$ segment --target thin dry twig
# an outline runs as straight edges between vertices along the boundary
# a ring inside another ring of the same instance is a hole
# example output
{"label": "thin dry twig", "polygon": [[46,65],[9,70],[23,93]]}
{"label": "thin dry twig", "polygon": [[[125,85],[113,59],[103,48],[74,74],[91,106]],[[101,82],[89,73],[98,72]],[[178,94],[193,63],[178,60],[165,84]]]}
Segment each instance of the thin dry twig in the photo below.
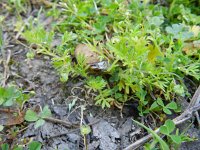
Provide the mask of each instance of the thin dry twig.
{"label": "thin dry twig", "polygon": [[200,117],[198,112],[196,110],[195,114],[198,124],[199,129],[200,127]]}
{"label": "thin dry twig", "polygon": [[[73,125],[71,122],[67,121],[65,121],[51,117],[48,117],[44,118],[44,120],[49,122],[54,123],[60,124],[64,126],[69,128],[70,127],[77,127],[78,123],[77,124],[73,123]],[[16,112],[20,113],[19,112],[18,110],[15,110],[7,108],[0,108],[0,112],[9,113],[18,113]]]}
{"label": "thin dry twig", "polygon": [[14,110],[10,108],[0,108],[0,112],[7,113],[17,113],[19,111],[15,110]]}
{"label": "thin dry twig", "polygon": [[195,105],[200,103],[200,86],[199,86],[194,95],[187,109],[193,107]]}
{"label": "thin dry twig", "polygon": [[[177,125],[181,124],[186,121],[190,119],[191,117],[192,119],[193,114],[199,110],[200,110],[200,86],[199,86],[194,95],[189,105],[185,111],[179,116],[173,119],[174,124]],[[138,148],[147,142],[152,138],[152,134],[148,134],[148,135],[138,140],[130,145],[123,150],[134,150]],[[153,131],[156,133],[159,133],[160,128],[157,129]]]}
{"label": "thin dry twig", "polygon": [[11,56],[11,52],[9,49],[8,52],[6,59],[5,57],[6,60],[3,61],[4,69],[3,77],[2,86],[5,87],[6,85],[6,83],[10,75],[9,72],[9,66],[8,65],[10,61]]}
{"label": "thin dry twig", "polygon": [[9,77],[9,67],[8,65],[10,61],[11,56],[11,52],[9,49],[7,53],[6,54],[5,47],[5,42],[6,40],[4,39],[7,39],[6,34],[4,37],[3,33],[3,29],[2,28],[4,27],[0,26],[0,37],[1,35],[0,40],[1,40],[0,43],[0,53],[2,54],[3,60],[3,64],[4,70],[3,75],[3,79],[1,83],[1,84],[4,88],[6,85],[7,80]]}
{"label": "thin dry twig", "polygon": [[[200,103],[200,93],[199,95],[200,91],[200,85],[194,95],[195,98],[191,100],[191,101],[188,107],[189,108],[196,105]],[[198,125],[200,128],[200,123],[199,114],[197,110],[194,115],[195,115],[197,119]]]}
{"label": "thin dry twig", "polygon": [[49,122],[61,124],[64,126],[70,128],[68,127],[72,127],[75,126],[76,128],[77,124],[72,124],[71,122],[65,121],[58,119],[50,117],[46,117],[45,119],[44,117],[44,120]]}
{"label": "thin dry twig", "polygon": [[[78,128],[70,130],[71,131],[64,132],[60,134],[59,134],[49,137],[49,139],[52,138],[54,138],[66,135],[80,130],[80,127],[78,127]],[[88,124],[86,125],[91,126],[95,124],[96,124],[102,120],[100,119],[99,119],[95,121]]]}

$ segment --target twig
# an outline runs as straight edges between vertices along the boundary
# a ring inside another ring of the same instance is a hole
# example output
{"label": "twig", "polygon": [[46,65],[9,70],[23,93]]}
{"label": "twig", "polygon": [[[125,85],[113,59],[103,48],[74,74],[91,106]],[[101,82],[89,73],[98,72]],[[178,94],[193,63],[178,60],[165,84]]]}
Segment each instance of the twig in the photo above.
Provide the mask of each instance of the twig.
{"label": "twig", "polygon": [[[44,120],[49,122],[61,124],[64,126],[69,128],[70,127],[77,127],[78,124],[72,124],[71,122],[65,121],[51,117],[48,117],[44,118]],[[0,112],[9,113],[18,113],[16,112],[20,113],[19,112],[18,110],[14,110],[7,108],[0,108]]]}
{"label": "twig", "polygon": [[68,119],[70,115],[74,112],[79,108],[81,108],[81,106],[78,106],[75,108],[70,112],[69,113],[66,118]]}
{"label": "twig", "polygon": [[18,131],[17,134],[19,134],[26,130],[27,128],[28,130],[28,126]]}
{"label": "twig", "polygon": [[[194,95],[195,98],[191,100],[191,101],[188,107],[189,108],[200,103],[200,93],[199,95],[200,91],[200,86],[199,86]],[[200,127],[200,123],[199,114],[197,110],[195,113],[196,119],[197,117],[198,127]]]}
{"label": "twig", "polygon": [[[192,119],[193,114],[199,110],[200,110],[200,102],[199,104],[200,98],[200,86],[199,86],[194,95],[189,105],[185,111],[179,116],[174,119],[173,120],[174,124],[177,125],[181,124],[186,121],[190,119],[191,117]],[[138,148],[144,144],[145,143],[149,141],[152,137],[151,133],[150,135],[149,133],[148,135],[138,140],[130,145],[123,150],[134,150]],[[154,132],[159,133],[160,128],[159,128],[155,130],[154,131]]]}
{"label": "twig", "polygon": [[76,132],[80,130],[80,128],[75,128],[77,129],[73,129],[67,132],[66,132],[59,134],[48,137],[46,138],[49,139],[60,137],[71,133]]}
{"label": "twig", "polygon": [[[72,124],[71,122],[65,121],[58,119],[50,117],[46,117],[45,119],[44,117],[44,120],[49,122],[61,124],[64,126],[69,128],[70,127],[77,127],[77,124]],[[10,109],[8,108],[0,108],[0,112],[9,113],[17,113],[18,112],[19,114],[19,111]]]}
{"label": "twig", "polygon": [[196,111],[195,113],[196,119],[197,117],[198,126],[200,129],[200,117],[198,111]]}
{"label": "twig", "polygon": [[[81,107],[81,114],[80,127],[81,128],[83,124],[83,113],[85,109],[85,106],[83,104]],[[85,149],[86,150],[88,150],[87,138],[85,134],[84,133],[83,138]]]}
{"label": "twig", "polygon": [[10,49],[9,51],[8,49],[8,53],[6,57],[5,47],[5,43],[4,45],[5,39],[3,33],[3,28],[0,24],[0,52],[2,53],[3,61],[4,71],[3,75],[3,79],[1,83],[4,88],[6,86],[6,82],[9,77],[9,69],[8,65],[10,61],[11,53]]}
{"label": "twig", "polygon": [[19,111],[15,110],[8,108],[0,108],[0,112],[7,113],[17,113]]}
{"label": "twig", "polygon": [[[195,106],[191,108],[188,112],[188,114],[185,113],[184,117],[184,119],[182,115],[179,116],[173,120],[175,125],[178,125],[188,120],[192,117],[192,114],[196,111],[200,109],[200,104],[197,106]],[[138,140],[132,144],[130,145],[126,148],[123,150],[134,150],[138,148],[144,144],[145,143],[149,141],[152,137],[152,135],[150,134]],[[160,129],[159,127],[156,131],[155,129],[154,132],[159,133]],[[179,119],[182,118],[181,120]]]}
{"label": "twig", "polygon": [[85,106],[83,104],[81,107],[81,114],[80,127],[82,126],[83,122],[83,111],[85,110]]}
{"label": "twig", "polygon": [[3,76],[4,78],[2,82],[2,86],[5,87],[6,85],[6,83],[10,75],[9,74],[9,66],[8,65],[10,61],[11,56],[11,52],[9,49],[8,52],[6,59],[5,57],[3,62],[4,68],[4,72]]}
{"label": "twig", "polygon": [[69,128],[70,127],[76,126],[75,127],[78,125],[74,124],[70,123],[72,122],[65,121],[58,119],[50,117],[46,117],[45,119],[44,117],[44,120],[49,122],[61,124],[64,126]]}
{"label": "twig", "polygon": [[199,86],[194,95],[187,109],[190,108],[195,105],[199,103],[200,103],[200,86]]}
{"label": "twig", "polygon": [[[54,138],[66,135],[80,130],[80,126],[79,128],[73,129],[70,131],[69,131],[59,134],[49,137],[49,139],[52,138]],[[86,125],[91,126],[101,121],[101,119],[98,120],[93,122],[92,122]]]}

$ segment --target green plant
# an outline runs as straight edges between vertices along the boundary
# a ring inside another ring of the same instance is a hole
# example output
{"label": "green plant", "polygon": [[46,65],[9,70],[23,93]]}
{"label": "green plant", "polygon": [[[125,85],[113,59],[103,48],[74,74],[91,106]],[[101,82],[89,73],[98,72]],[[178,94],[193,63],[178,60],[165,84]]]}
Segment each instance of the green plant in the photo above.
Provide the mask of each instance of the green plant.
{"label": "green plant", "polygon": [[171,2],[170,4],[169,11],[167,11],[168,15],[166,16],[171,20],[169,21],[178,22],[182,21],[192,24],[199,24],[199,20],[200,18],[198,14],[199,14],[199,11],[197,7],[198,7],[199,3],[197,1],[197,6],[194,0],[170,0]]}
{"label": "green plant", "polygon": [[[60,76],[61,82],[66,82],[72,77],[74,82],[81,77],[89,94],[93,92],[95,103],[103,108],[109,108],[113,105],[119,104],[123,105],[126,101],[132,101],[137,102],[140,117],[150,113],[158,114],[161,119],[163,112],[169,115],[173,112],[177,111],[176,96],[189,96],[185,82],[185,78],[190,78],[191,81],[199,82],[200,78],[200,58],[199,47],[200,31],[199,26],[200,22],[199,11],[199,6],[194,6],[198,3],[191,0],[168,0],[169,6],[155,5],[152,1],[148,0],[141,1],[135,0],[126,1],[122,0],[60,0],[59,3],[52,1],[52,5],[48,9],[41,7],[36,17],[35,14],[23,22],[20,15],[27,12],[26,8],[28,4],[25,0],[8,0],[4,5],[10,11],[16,11],[18,20],[15,26],[15,31],[26,40],[29,45],[25,46],[30,49],[26,56],[29,60],[39,53],[50,56],[52,64]],[[152,150],[159,143],[162,149],[169,149],[168,143],[172,143],[178,145],[182,142],[190,139],[183,134],[180,134],[171,120],[167,120],[160,130],[161,134],[167,136],[167,143],[157,134],[143,125],[137,122],[151,133],[154,137],[154,141],[145,147]],[[0,105],[5,106],[10,106],[17,103],[21,108],[25,102],[29,99],[30,94],[24,94],[22,90],[9,85],[8,87],[0,87]],[[86,44],[93,48],[95,52],[99,55],[100,60],[108,64],[104,69],[98,68],[94,69],[88,64],[82,55],[75,56],[75,50],[78,44]],[[38,114],[30,109],[26,111],[25,120],[29,122],[35,122],[35,128],[37,128],[45,123],[45,118],[50,117],[51,112],[47,105]],[[84,137],[91,132],[89,126],[81,126],[81,132]],[[3,31],[0,27],[0,48],[4,48]],[[35,142],[28,149],[40,149],[42,144]],[[52,22],[47,25],[43,25],[42,19],[50,17]],[[185,45],[192,45],[189,55],[185,50]],[[69,111],[75,105],[76,99],[69,106]],[[3,23],[4,17],[0,15],[0,23]],[[9,149],[8,145],[4,144],[2,149]],[[4,129],[0,126],[0,131]],[[15,148],[20,150],[20,147]]]}
{"label": "green plant", "polygon": [[112,91],[109,89],[105,89],[107,83],[102,77],[98,76],[99,77],[94,78],[96,77],[91,77],[87,80],[87,84],[86,86],[89,90],[89,91],[93,90],[94,92],[98,92],[98,94],[95,98],[96,102],[96,104],[99,104],[103,107],[101,108],[110,107],[110,102],[114,100],[114,99],[110,97],[112,95]]}
{"label": "green plant", "polygon": [[151,106],[149,110],[152,111],[158,109],[160,107],[163,111],[165,113],[169,115],[172,114],[171,110],[176,110],[178,108],[176,103],[173,101],[169,103],[166,105],[164,105],[164,103],[162,99],[160,98],[158,98]]}
{"label": "green plant", "polygon": [[[24,103],[28,101],[29,99],[34,93],[33,91],[29,92],[28,94],[23,92],[22,89],[20,89],[13,85],[9,85],[6,87],[0,87],[0,106],[3,106],[3,110],[6,107],[15,106],[15,108],[19,110],[19,114],[15,117],[23,117],[23,111],[22,111]],[[15,128],[11,128],[9,131],[11,136],[15,137],[20,128],[16,127]],[[5,143],[1,145],[1,149],[4,150],[9,150],[9,145]],[[3,133],[4,126],[0,125],[0,132],[2,131]],[[17,147],[13,149],[16,150],[22,150],[22,147]],[[1,137],[0,135],[0,141],[2,141]]]}
{"label": "green plant", "polygon": [[87,88],[91,91],[92,89],[94,92],[101,91],[106,87],[107,83],[102,77],[98,76],[96,77],[92,77],[88,78],[87,82],[85,83],[87,83],[86,88]]}
{"label": "green plant", "polygon": [[[155,111],[154,107],[160,107],[166,114],[171,114],[171,110],[176,109],[175,102],[168,101],[173,98],[175,94],[183,96],[187,96],[187,91],[183,78],[188,76],[199,82],[200,62],[199,55],[192,57],[183,52],[184,45],[189,42],[197,40],[200,38],[195,32],[191,30],[191,25],[197,25],[197,11],[194,11],[195,15],[188,11],[187,5],[196,10],[193,2],[188,1],[183,3],[184,7],[178,7],[177,12],[175,8],[183,1],[176,0],[170,1],[170,7],[154,5],[150,2],[141,3],[137,0],[133,0],[128,3],[118,0],[114,2],[101,0],[97,1],[90,0],[84,1],[76,0],[74,1],[70,0],[66,2],[62,0],[60,4],[62,11],[54,7],[45,12],[48,17],[52,16],[55,20],[59,18],[66,18],[61,21],[54,21],[47,32],[38,19],[42,9],[38,14],[36,19],[30,20],[29,25],[23,33],[24,38],[31,44],[37,44],[37,52],[52,56],[52,63],[58,72],[62,81],[67,82],[70,77],[77,77],[81,76],[85,78],[86,88],[90,91],[94,91],[97,95],[95,98],[96,104],[101,105],[102,108],[109,107],[113,104],[119,102],[123,103],[129,100],[138,99],[140,115],[144,115],[150,112],[148,110]],[[108,68],[97,75],[90,72],[91,68],[86,63],[83,56],[77,56],[74,62],[74,50],[79,43],[87,43],[96,50],[102,60],[108,62]],[[51,44],[56,39],[60,39],[61,43],[53,48]],[[151,97],[152,94],[157,96],[155,97],[164,99],[154,102]],[[174,17],[177,15],[181,16],[178,20]],[[165,100],[170,103],[165,105]],[[195,16],[194,20],[191,16]],[[169,13],[169,17],[166,15]]]}
{"label": "green plant", "polygon": [[53,32],[46,32],[43,26],[39,25],[36,27],[32,27],[32,29],[28,30],[27,31],[23,33],[23,35],[27,40],[28,41],[32,44],[38,44],[36,45],[41,46],[45,47],[45,46],[49,47],[51,42],[52,42],[54,34]]}
{"label": "green plant", "polygon": [[34,141],[32,141],[32,142],[28,144],[28,149],[31,150],[40,150],[42,146],[40,142]]}
{"label": "green plant", "polygon": [[169,135],[174,131],[175,127],[175,126],[172,120],[166,120],[164,125],[160,127],[160,133],[161,133],[168,136],[169,137],[173,140],[173,142],[177,143],[178,144],[182,143],[181,142],[181,137],[177,135]]}
{"label": "green plant", "polygon": [[60,57],[54,57],[52,60],[53,65],[56,69],[60,75],[60,79],[63,83],[64,82],[68,81],[69,75],[69,74],[73,72],[73,69],[71,65],[71,60],[70,56],[66,53],[66,54]]}
{"label": "green plant", "polygon": [[26,6],[27,4],[25,0],[9,0],[7,1],[10,7],[10,9],[13,9],[14,7],[14,9],[18,14],[18,15],[23,12],[24,13],[26,13]]}
{"label": "green plant", "polygon": [[90,127],[88,126],[81,126],[80,131],[81,129],[81,134],[84,135],[86,135],[90,133],[91,131]]}
{"label": "green plant", "polygon": [[[36,141],[33,141],[29,143],[27,147],[28,149],[29,150],[41,150],[42,144],[41,143]],[[5,144],[2,144],[1,147],[2,150],[9,150],[9,146],[6,142]],[[21,146],[16,146],[18,145],[14,146],[14,149],[12,150],[23,150],[23,147]]]}
{"label": "green plant", "polygon": [[194,36],[194,33],[189,31],[189,27],[187,26],[182,25],[184,24],[174,24],[170,27],[168,27],[170,26],[166,27],[166,32],[169,34],[171,34],[173,39],[183,40],[184,41],[189,39]]}
{"label": "green plant", "polygon": [[138,124],[144,128],[153,135],[154,139],[153,143],[151,143],[153,144],[147,147],[146,148],[146,149],[151,150],[149,149],[148,148],[149,148],[151,148],[151,149],[155,147],[154,146],[157,144],[155,143],[159,143],[160,144],[160,148],[163,150],[170,150],[168,145],[156,132],[142,124],[142,123],[139,122],[134,120],[134,122]]}
{"label": "green plant", "polygon": [[74,65],[74,71],[76,76],[77,74],[82,76],[83,77],[87,77],[88,71],[87,71],[89,67],[86,62],[85,59],[86,58],[82,55],[78,55],[77,58],[77,64]]}
{"label": "green plant", "polygon": [[1,147],[2,150],[9,150],[9,145],[5,143],[6,144],[2,144]]}
{"label": "green plant", "polygon": [[[194,140],[190,138],[187,136],[183,134],[185,133],[179,134],[179,129],[176,128],[174,122],[172,120],[168,119],[169,120],[166,120],[164,125],[160,127],[160,132],[162,135],[158,135],[156,132],[139,122],[134,120],[134,122],[138,124],[144,128],[150,133],[153,135],[153,140],[151,144],[148,143],[143,147],[147,150],[157,149],[157,148],[156,144],[159,143],[161,149],[164,150],[168,150],[170,149],[168,145],[174,145],[174,147],[176,147],[180,146],[180,144],[186,141],[190,141]],[[168,139],[167,143],[160,137],[163,135],[166,135]],[[176,130],[175,134],[172,133]]]}
{"label": "green plant", "polygon": [[47,107],[49,106],[45,106],[39,114],[38,114],[32,110],[30,110],[30,109],[26,111],[25,118],[26,121],[31,122],[35,122],[35,123],[34,127],[37,128],[41,126],[45,123],[45,120],[44,119],[51,116],[51,112],[49,108]]}
{"label": "green plant", "polygon": [[28,94],[24,94],[21,89],[19,89],[14,86],[10,86],[6,87],[0,87],[0,105],[7,106],[11,106],[15,104],[18,104],[20,107],[21,109],[23,105],[26,101],[28,101],[33,92],[31,92]]}
{"label": "green plant", "polygon": [[34,59],[35,54],[34,53],[33,51],[29,51],[29,53],[28,51],[26,55],[27,59]]}
{"label": "green plant", "polygon": [[86,134],[87,136],[91,131],[91,130],[90,126],[84,125],[83,124],[80,128],[81,134],[83,135],[84,139],[84,143],[86,150],[88,150],[87,142],[86,138]]}
{"label": "green plant", "polygon": [[[190,138],[187,136],[183,134],[185,133],[179,134],[179,129],[176,129],[175,125],[173,121],[168,119],[169,120],[166,120],[164,125],[160,127],[160,133],[167,136],[169,139],[170,137],[170,141],[168,142],[171,142],[177,146],[186,141],[192,141],[194,140]],[[175,131],[174,135],[173,132],[173,131]]]}

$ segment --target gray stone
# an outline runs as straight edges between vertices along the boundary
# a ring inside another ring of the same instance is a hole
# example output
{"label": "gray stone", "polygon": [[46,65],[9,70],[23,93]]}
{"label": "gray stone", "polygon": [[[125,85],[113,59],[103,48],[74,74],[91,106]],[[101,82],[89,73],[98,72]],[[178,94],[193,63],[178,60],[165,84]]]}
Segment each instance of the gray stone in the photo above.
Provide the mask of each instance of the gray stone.
{"label": "gray stone", "polygon": [[100,121],[97,125],[96,123],[93,127],[93,135],[99,139],[100,143],[100,149],[105,150],[116,150],[117,148],[116,138],[117,139],[121,138],[120,137],[120,135],[118,131],[114,128],[107,122],[104,120]]}

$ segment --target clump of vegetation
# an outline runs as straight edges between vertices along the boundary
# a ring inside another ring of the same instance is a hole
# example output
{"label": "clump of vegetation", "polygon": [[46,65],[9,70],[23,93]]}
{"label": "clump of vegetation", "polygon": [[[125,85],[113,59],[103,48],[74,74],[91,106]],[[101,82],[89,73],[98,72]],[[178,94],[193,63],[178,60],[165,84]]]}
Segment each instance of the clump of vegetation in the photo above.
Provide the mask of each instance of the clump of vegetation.
{"label": "clump of vegetation", "polygon": [[[10,114],[8,119],[5,120],[7,121],[3,121],[4,125],[0,124],[0,132],[5,133],[8,127],[20,124],[24,121],[24,105],[30,98],[34,93],[35,92],[31,91],[27,93],[23,92],[23,90],[13,85],[9,85],[6,87],[1,87],[0,85],[0,101],[1,113],[4,112]],[[9,149],[10,146],[6,143],[2,144],[2,143],[4,140],[3,138],[4,134],[0,134],[0,138],[1,148],[3,150],[9,150],[10,148]],[[29,150],[33,150],[34,148],[38,147],[38,150],[40,149],[41,145],[39,142],[33,142],[35,141],[31,142],[28,145]],[[10,134],[12,137],[16,137],[17,135],[20,131],[20,127],[16,127],[16,129],[12,129],[12,128],[9,130]],[[18,150],[22,150],[24,144],[20,145],[16,145],[11,149]]]}
{"label": "clump of vegetation", "polygon": [[[154,131],[151,129],[145,126],[141,123],[136,121],[133,122],[135,122],[144,128],[150,133],[153,135],[153,141],[150,143],[148,143],[144,146],[145,150],[149,150],[156,149],[156,144],[159,143],[161,149],[164,150],[170,150],[169,144],[167,144],[168,143],[170,143],[170,146],[176,148],[174,149],[178,149],[179,148],[181,143],[188,141],[193,141],[193,139],[188,137],[189,136],[184,135],[184,133],[179,134],[179,129],[176,129],[173,121],[168,119],[169,120],[166,120],[164,125],[160,127],[160,131],[162,135],[160,136]],[[161,138],[164,134],[165,135],[167,136],[167,143]],[[175,131],[175,134],[172,132]]]}
{"label": "clump of vegetation", "polygon": [[31,93],[26,94],[22,92],[22,89],[18,89],[16,86],[10,85],[12,86],[4,87],[0,87],[0,106],[6,106],[4,107],[13,106],[17,104],[18,104],[18,107],[21,108],[22,108],[24,103],[28,101],[31,95],[35,93],[33,92],[29,92]]}
{"label": "clump of vegetation", "polygon": [[31,110],[30,109],[26,111],[25,120],[29,122],[35,122],[35,126],[33,127],[37,128],[41,126],[45,123],[45,120],[43,120],[47,117],[50,117],[51,116],[51,112],[49,108],[47,107],[49,106],[45,106],[41,112],[42,113],[37,114],[35,111]]}
{"label": "clump of vegetation", "polygon": [[[35,141],[31,141],[29,144],[28,143],[26,148],[29,150],[41,150],[42,144],[39,142]],[[9,150],[9,148],[10,148],[8,144],[2,144],[1,147],[2,150]],[[15,150],[22,150],[25,148],[22,146],[16,146],[12,149]]]}
{"label": "clump of vegetation", "polygon": [[[91,90],[100,94],[95,98],[96,104],[100,104],[103,107],[109,107],[117,102],[123,103],[129,100],[138,99],[140,115],[144,115],[153,107],[155,99],[163,99],[165,103],[174,99],[175,94],[182,96],[188,95],[186,87],[184,83],[184,77],[189,77],[199,82],[200,76],[200,72],[199,47],[194,48],[192,53],[184,51],[185,44],[198,41],[200,37],[200,33],[198,24],[199,19],[198,12],[192,2],[185,2],[177,9],[173,9],[181,2],[177,0],[168,3],[171,5],[168,7],[151,4],[149,0],[142,3],[136,0],[128,1],[119,0],[114,2],[105,0],[97,1],[90,0],[86,1],[75,0],[75,1],[60,2],[58,6],[53,7],[46,12],[46,16],[53,17],[55,21],[51,27],[51,30],[47,32],[38,19],[30,23],[23,35],[30,44],[37,44],[38,47],[37,52],[46,54],[52,56],[52,63],[58,71],[63,82],[67,82],[69,76],[81,76],[85,78],[86,86]],[[101,60],[107,61],[109,65],[106,70],[100,71],[98,75],[91,73],[89,68],[83,61],[77,60],[78,64],[73,61],[75,47],[80,43],[85,43],[91,46],[94,51],[98,53]],[[61,44],[54,47],[50,46],[54,38],[61,38]],[[189,4],[193,7],[192,12],[188,10],[187,5]],[[150,93],[155,94],[154,100]],[[61,6],[61,10],[55,8]],[[164,108],[164,112],[168,111]]]}
{"label": "clump of vegetation", "polygon": [[[186,77],[199,83],[200,77],[200,13],[198,1],[182,0],[167,0],[165,5],[155,4],[150,0],[145,0],[141,1],[135,0],[61,0],[57,3],[49,2],[47,10],[41,7],[39,12],[35,18],[32,16],[23,24],[20,14],[26,13],[26,8],[29,4],[22,0],[8,0],[7,8],[11,12],[17,12],[20,21],[16,23],[16,30],[29,44],[30,52],[27,53],[27,59],[33,59],[36,53],[40,53],[51,56],[52,64],[55,68],[60,76],[61,82],[67,82],[69,78],[75,78],[80,77],[84,80],[86,89],[97,94],[95,98],[95,104],[99,105],[103,108],[108,108],[112,106],[121,106],[128,101],[137,102],[138,106],[139,115],[144,116],[150,113],[160,114],[159,119],[164,120],[161,115],[165,114],[169,115],[180,110],[176,102],[176,96],[189,96],[185,82]],[[0,105],[9,106],[17,102],[21,108],[28,99],[28,95],[24,94],[13,87],[0,88]],[[161,134],[166,135],[168,142],[171,142],[177,146],[182,142],[190,139],[175,130],[175,126],[171,120],[167,120],[164,125],[160,129]],[[51,116],[51,112],[46,105],[39,114],[29,109],[25,116],[25,121],[34,122],[36,128],[45,123],[45,118]],[[92,63],[88,63],[87,58],[80,54],[78,56],[74,53],[79,44],[86,45],[98,56],[98,62]],[[141,124],[146,129],[155,137],[153,143],[146,145],[146,149],[153,149],[158,142],[163,150],[169,149],[168,145],[155,133]],[[40,18],[40,13],[44,13],[47,18],[53,19],[48,26],[43,24]],[[81,131],[84,138],[91,130],[84,126]],[[4,127],[0,126],[0,132]],[[174,130],[176,133],[172,134]]]}

